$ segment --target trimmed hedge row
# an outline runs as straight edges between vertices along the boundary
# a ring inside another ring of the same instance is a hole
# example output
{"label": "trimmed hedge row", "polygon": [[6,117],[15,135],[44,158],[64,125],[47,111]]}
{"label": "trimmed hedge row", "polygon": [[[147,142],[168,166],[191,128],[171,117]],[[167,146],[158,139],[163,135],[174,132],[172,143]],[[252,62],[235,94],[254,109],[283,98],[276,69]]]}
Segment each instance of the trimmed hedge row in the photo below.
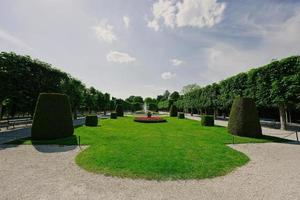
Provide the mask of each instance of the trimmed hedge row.
{"label": "trimmed hedge row", "polygon": [[258,114],[254,100],[250,98],[248,98],[236,97],[234,101],[231,109],[228,126],[228,132],[234,135],[252,137],[262,136],[262,132]]}
{"label": "trimmed hedge row", "polygon": [[85,124],[87,126],[97,126],[98,124],[98,119],[97,115],[88,115],[87,117],[86,115]]}
{"label": "trimmed hedge row", "polygon": [[206,126],[214,126],[214,116],[212,115],[202,115],[201,118],[201,125]]}
{"label": "trimmed hedge row", "polygon": [[64,94],[54,93],[41,93],[38,98],[33,119],[33,122],[31,130],[31,137],[36,140],[50,139],[54,139],[72,136],[74,131],[71,111],[70,104],[68,96]]}

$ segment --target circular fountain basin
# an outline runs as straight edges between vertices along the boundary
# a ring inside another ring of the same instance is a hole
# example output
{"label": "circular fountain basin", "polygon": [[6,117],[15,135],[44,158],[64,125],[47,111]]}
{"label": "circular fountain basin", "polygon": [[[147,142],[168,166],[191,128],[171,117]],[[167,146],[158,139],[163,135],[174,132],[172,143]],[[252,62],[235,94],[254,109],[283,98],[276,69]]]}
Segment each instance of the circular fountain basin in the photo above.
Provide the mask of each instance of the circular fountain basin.
{"label": "circular fountain basin", "polygon": [[150,123],[159,123],[166,122],[167,120],[161,117],[157,116],[153,116],[149,117],[145,116],[137,116],[139,117],[135,117],[134,120],[135,122]]}

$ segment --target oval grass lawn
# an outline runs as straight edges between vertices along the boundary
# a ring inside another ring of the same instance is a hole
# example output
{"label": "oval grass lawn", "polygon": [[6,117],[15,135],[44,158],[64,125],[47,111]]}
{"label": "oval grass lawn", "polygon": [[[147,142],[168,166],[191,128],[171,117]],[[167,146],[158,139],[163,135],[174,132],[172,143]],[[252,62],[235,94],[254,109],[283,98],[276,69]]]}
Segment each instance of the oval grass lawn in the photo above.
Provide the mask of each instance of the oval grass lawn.
{"label": "oval grass lawn", "polygon": [[[80,136],[82,143],[91,145],[76,157],[76,163],[83,168],[91,172],[100,173],[112,176],[161,180],[176,179],[199,179],[213,177],[223,175],[231,171],[236,167],[244,165],[249,159],[246,155],[231,148],[225,145],[232,142],[232,136],[228,134],[226,128],[217,126],[213,127],[205,127],[200,125],[200,122],[186,119],[167,118],[167,123],[149,124],[134,122],[132,117],[125,117],[114,120],[110,119],[100,120],[101,126],[95,127],[80,127],[75,130],[76,135]],[[264,142],[269,139],[259,139],[235,137],[235,142],[239,143],[246,142]]]}

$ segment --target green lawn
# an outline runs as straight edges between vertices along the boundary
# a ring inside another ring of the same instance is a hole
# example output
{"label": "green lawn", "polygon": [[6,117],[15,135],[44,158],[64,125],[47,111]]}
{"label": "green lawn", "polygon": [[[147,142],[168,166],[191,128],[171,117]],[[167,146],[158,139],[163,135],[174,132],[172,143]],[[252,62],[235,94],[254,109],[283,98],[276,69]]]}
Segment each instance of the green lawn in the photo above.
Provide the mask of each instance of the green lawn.
{"label": "green lawn", "polygon": [[[199,179],[213,177],[223,175],[248,162],[249,158],[244,154],[232,149],[225,145],[232,143],[232,136],[228,134],[226,128],[217,126],[213,127],[205,127],[200,125],[200,122],[186,119],[167,118],[168,122],[149,124],[134,122],[132,117],[123,117],[116,120],[107,119],[105,120],[100,120],[100,126],[96,127],[87,127],[83,126],[75,129],[75,135],[80,136],[81,144],[91,145],[76,156],[76,163],[83,168],[92,172],[121,177],[140,178],[161,180],[172,179]],[[13,143],[34,144],[64,144],[66,145],[77,144],[77,137],[69,137],[64,139],[45,141],[20,140]],[[259,139],[255,138],[235,137],[235,143],[261,142],[278,141],[274,138],[265,136]]]}

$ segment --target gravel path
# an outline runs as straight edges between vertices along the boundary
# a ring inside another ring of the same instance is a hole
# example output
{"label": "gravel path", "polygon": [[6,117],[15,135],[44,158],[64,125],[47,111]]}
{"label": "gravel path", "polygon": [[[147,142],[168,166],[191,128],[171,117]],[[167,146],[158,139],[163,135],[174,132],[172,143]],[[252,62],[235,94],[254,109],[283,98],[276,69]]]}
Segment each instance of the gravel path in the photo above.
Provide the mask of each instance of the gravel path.
{"label": "gravel path", "polygon": [[232,147],[247,154],[252,160],[246,165],[225,176],[210,179],[182,181],[169,181],[163,182],[140,180],[120,179],[87,172],[77,166],[74,161],[75,157],[79,152],[80,148],[67,146],[62,147],[56,146],[33,146],[29,145],[11,146],[4,145],[0,146],[0,199],[90,199],[179,199],[245,199],[299,199],[300,195],[300,174],[299,170],[300,162],[300,145],[284,144],[266,143],[268,144],[239,144]]}

